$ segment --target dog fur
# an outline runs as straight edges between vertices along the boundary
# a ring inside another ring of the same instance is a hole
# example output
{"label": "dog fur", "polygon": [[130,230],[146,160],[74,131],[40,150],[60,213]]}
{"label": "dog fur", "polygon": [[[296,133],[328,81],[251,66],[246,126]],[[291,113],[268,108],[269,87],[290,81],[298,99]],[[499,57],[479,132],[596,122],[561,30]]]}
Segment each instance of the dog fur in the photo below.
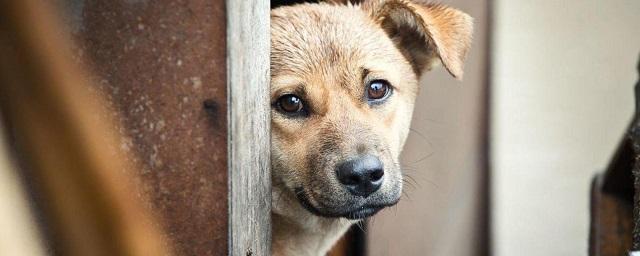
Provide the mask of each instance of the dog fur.
{"label": "dog fur", "polygon": [[[471,42],[472,20],[467,14],[443,5],[404,0],[365,0],[360,4],[340,3],[301,4],[276,8],[271,13],[271,45],[272,155],[272,216],[273,224],[272,255],[324,255],[344,232],[355,222],[353,212],[369,207],[378,208],[394,205],[400,198],[402,187],[402,175],[399,163],[399,156],[408,134],[415,99],[419,89],[418,80],[426,72],[440,62],[456,78],[461,79],[463,75],[463,63]],[[385,165],[382,187],[370,196],[362,197],[349,194],[337,180],[335,170],[338,164],[361,154],[375,155]],[[388,81],[391,86],[391,94],[384,102],[373,104],[364,97],[369,82],[380,79]],[[306,110],[304,116],[292,116],[279,109],[278,100],[285,95],[297,94]]]}

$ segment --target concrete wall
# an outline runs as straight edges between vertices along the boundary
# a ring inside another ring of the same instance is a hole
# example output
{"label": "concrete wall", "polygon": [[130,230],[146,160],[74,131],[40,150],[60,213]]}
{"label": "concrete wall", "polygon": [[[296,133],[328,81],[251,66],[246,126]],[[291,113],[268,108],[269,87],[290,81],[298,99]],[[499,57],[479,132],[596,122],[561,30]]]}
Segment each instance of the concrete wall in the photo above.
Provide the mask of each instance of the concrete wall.
{"label": "concrete wall", "polygon": [[492,86],[492,100],[493,210],[494,251],[496,256],[583,255],[587,253],[589,187],[593,172],[604,170],[634,111],[632,89],[637,77],[635,69],[640,54],[640,0],[575,0],[563,1],[495,0],[495,14]]}

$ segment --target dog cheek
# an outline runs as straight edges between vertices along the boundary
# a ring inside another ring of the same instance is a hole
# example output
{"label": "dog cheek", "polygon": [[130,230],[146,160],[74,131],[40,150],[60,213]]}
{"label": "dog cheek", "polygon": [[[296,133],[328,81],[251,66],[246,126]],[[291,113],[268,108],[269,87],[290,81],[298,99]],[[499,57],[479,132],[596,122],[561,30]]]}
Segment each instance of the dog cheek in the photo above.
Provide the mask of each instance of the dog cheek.
{"label": "dog cheek", "polygon": [[383,187],[381,188],[382,200],[386,202],[392,202],[397,201],[400,197],[402,192],[403,184],[403,177],[401,169],[396,165],[389,169],[386,175],[388,175],[387,178],[383,184]]}
{"label": "dog cheek", "polygon": [[315,193],[322,193],[326,191],[326,184],[330,183],[330,181],[333,176],[333,171],[331,166],[334,166],[335,158],[328,152],[333,152],[325,148],[315,149],[313,147],[307,152],[306,167],[307,173],[304,174],[305,179],[307,179],[307,184],[311,190]]}
{"label": "dog cheek", "polygon": [[284,151],[287,145],[282,145],[281,141],[276,135],[272,135],[271,146],[271,158],[272,180],[274,186],[279,186],[287,190],[291,191],[295,188],[295,184],[301,183],[295,173],[295,166],[291,166],[296,163],[295,162],[292,155],[288,152]]}
{"label": "dog cheek", "polygon": [[413,113],[413,104],[399,104],[398,109],[394,127],[393,125],[393,130],[392,134],[396,134],[396,138],[392,148],[394,152],[395,152],[399,155],[403,148],[405,144],[409,134],[411,122],[411,120]]}
{"label": "dog cheek", "polygon": [[399,177],[397,178],[397,182],[394,183],[390,189],[390,193],[389,191],[387,200],[390,201],[398,201],[401,196],[403,188],[403,181],[402,176],[400,171],[398,171]]}

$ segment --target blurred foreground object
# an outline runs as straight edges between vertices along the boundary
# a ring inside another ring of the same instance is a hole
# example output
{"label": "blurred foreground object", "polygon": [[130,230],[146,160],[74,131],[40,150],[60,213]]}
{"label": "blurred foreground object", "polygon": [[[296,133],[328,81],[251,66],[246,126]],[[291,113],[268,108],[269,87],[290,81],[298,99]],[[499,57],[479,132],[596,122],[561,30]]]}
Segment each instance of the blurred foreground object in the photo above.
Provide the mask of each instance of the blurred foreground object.
{"label": "blurred foreground object", "polygon": [[[62,38],[61,25],[51,12],[53,8],[47,2],[35,0],[1,1],[0,6],[0,60],[0,105],[5,125],[15,148],[16,157],[22,170],[27,169],[28,177],[34,185],[33,192],[37,196],[47,228],[45,237],[50,253],[57,255],[168,255],[168,250],[159,231],[153,224],[153,218],[138,199],[139,192],[131,184],[132,179],[124,170],[130,169],[114,149],[117,138],[113,132],[114,126],[101,111],[102,99],[91,96],[88,91],[90,87],[82,71],[71,62],[70,42]],[[23,255],[31,255],[26,250]]]}
{"label": "blurred foreground object", "polygon": [[[0,201],[3,205],[0,209],[0,241],[0,255],[18,255],[41,256],[46,255],[33,215],[30,211],[29,206],[22,183],[17,174],[17,170],[9,158],[9,153],[6,146],[6,141],[2,133],[0,136]],[[0,120],[0,131],[5,131],[2,123]]]}
{"label": "blurred foreground object", "polygon": [[[50,3],[29,0],[0,3],[0,75],[0,109],[4,118],[8,143],[25,182],[46,249],[54,255],[164,255],[169,252],[179,255],[267,255],[270,250],[270,183],[269,22],[269,3],[264,1],[184,0],[131,1],[70,0],[56,1],[63,11],[64,25],[52,17]],[[61,28],[69,28],[73,44],[61,37],[70,34]]]}

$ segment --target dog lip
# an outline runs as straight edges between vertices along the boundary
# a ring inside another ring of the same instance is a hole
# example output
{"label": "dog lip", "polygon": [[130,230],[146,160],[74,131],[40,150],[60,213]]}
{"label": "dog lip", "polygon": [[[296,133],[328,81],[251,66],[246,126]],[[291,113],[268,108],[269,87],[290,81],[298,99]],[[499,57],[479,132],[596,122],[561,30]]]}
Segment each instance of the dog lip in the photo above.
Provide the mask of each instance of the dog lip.
{"label": "dog lip", "polygon": [[318,209],[314,207],[308,199],[302,187],[299,187],[295,189],[295,192],[296,196],[303,207],[312,213],[316,215],[323,216],[326,214],[322,214]]}
{"label": "dog lip", "polygon": [[376,213],[384,208],[384,206],[367,206],[356,210],[352,211],[345,214],[342,217],[353,220],[358,220],[366,218],[375,215]]}
{"label": "dog lip", "polygon": [[398,201],[388,205],[365,205],[357,209],[343,213],[327,213],[320,210],[312,205],[304,191],[303,187],[299,187],[295,189],[296,196],[301,205],[310,212],[315,215],[323,217],[330,217],[337,218],[342,217],[353,220],[358,220],[366,218],[374,215],[378,212],[384,208],[394,204]]}

